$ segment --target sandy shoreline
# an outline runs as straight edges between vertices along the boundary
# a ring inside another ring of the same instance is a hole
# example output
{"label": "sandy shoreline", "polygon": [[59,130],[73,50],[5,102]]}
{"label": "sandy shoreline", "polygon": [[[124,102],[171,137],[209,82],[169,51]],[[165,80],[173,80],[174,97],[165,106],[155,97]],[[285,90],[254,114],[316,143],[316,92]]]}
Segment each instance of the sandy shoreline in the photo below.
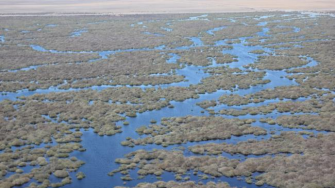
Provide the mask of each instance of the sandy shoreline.
{"label": "sandy shoreline", "polygon": [[145,14],[159,14],[182,13],[213,13],[236,12],[254,12],[277,11],[302,11],[325,12],[335,11],[335,4],[333,0],[325,0],[321,1],[317,0],[237,0],[232,1],[226,0],[170,0],[116,0],[101,0],[97,1],[89,0],[52,0],[48,1],[36,0],[0,0],[0,14],[3,16],[22,16],[22,14],[26,16],[30,15],[37,16],[46,15],[50,16],[54,15],[112,15]]}

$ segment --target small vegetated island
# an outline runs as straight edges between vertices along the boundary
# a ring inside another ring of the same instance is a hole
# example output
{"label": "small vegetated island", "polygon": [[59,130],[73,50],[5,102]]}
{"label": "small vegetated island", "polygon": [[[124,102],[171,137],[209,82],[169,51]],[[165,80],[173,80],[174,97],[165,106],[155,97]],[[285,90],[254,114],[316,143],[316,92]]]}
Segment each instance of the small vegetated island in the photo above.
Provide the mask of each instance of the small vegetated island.
{"label": "small vegetated island", "polygon": [[35,188],[58,187],[79,187],[83,188],[102,187],[220,187],[225,188],[234,187],[327,188],[335,186],[335,15],[298,12],[256,12],[248,13],[192,14],[136,15],[113,16],[101,15],[71,16],[0,16],[0,188],[24,187]]}

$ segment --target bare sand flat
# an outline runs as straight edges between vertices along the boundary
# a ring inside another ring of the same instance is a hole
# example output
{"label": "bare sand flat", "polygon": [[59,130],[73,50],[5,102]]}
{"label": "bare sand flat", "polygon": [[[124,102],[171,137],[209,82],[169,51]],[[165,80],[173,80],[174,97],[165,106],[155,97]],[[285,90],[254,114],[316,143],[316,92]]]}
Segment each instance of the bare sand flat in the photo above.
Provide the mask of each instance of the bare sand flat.
{"label": "bare sand flat", "polygon": [[202,13],[225,12],[240,12],[263,11],[285,10],[286,11],[318,11],[322,12],[335,10],[335,4],[334,0],[101,0],[97,1],[93,0],[0,0],[0,14],[25,13],[54,13],[58,14],[63,13],[94,13],[129,14],[139,14],[162,13]]}

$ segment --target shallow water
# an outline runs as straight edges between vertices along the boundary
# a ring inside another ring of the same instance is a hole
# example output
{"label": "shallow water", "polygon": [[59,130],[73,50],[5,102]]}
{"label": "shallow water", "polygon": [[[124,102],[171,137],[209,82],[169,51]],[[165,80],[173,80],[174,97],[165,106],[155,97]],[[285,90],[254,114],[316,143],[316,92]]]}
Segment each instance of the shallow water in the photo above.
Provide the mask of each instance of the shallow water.
{"label": "shallow water", "polygon": [[70,36],[73,37],[78,37],[82,35],[84,33],[88,32],[88,30],[86,29],[79,29],[81,30],[77,30],[71,33]]}
{"label": "shallow water", "polygon": [[165,35],[158,33],[157,33],[143,32],[145,33],[143,34],[157,36],[157,37],[161,37],[165,36]]}
{"label": "shallow water", "polygon": [[5,42],[5,36],[1,35],[0,36],[0,42],[3,43]]}
{"label": "shallow water", "polygon": [[186,19],[187,21],[192,20],[192,21],[197,20],[209,20],[205,17],[209,16],[206,14],[204,14],[199,16],[189,17],[190,18]]}
{"label": "shallow water", "polygon": [[46,27],[57,27],[59,25],[55,24],[50,24],[46,25]]}
{"label": "shallow water", "polygon": [[271,30],[268,28],[263,28],[261,32],[258,32],[258,36],[263,37],[269,37],[269,35],[267,33]]}
{"label": "shallow water", "polygon": [[[103,59],[107,59],[109,55],[122,52],[126,52],[143,51],[148,51],[161,50],[165,48],[165,45],[158,46],[153,48],[149,48],[127,49],[121,50],[123,49],[118,50],[104,51],[65,51],[49,50],[44,48],[44,47],[37,45],[30,45],[30,47],[34,50],[41,52],[46,52],[58,54],[72,54],[91,53],[97,53],[101,56],[100,57],[99,59],[95,59],[92,61],[97,61]],[[91,60],[90,62],[92,62]]]}
{"label": "shallow water", "polygon": [[14,72],[23,71],[36,70],[38,67],[47,66],[50,64],[46,64],[44,65],[34,65],[18,69],[4,70],[0,71],[1,72]]}
{"label": "shallow water", "polygon": [[204,46],[204,45],[202,41],[199,37],[191,37],[189,38],[193,43],[194,44],[190,47],[197,47]]}
{"label": "shallow water", "polygon": [[259,26],[265,26],[269,23],[267,22],[260,22],[256,25]]}
{"label": "shallow water", "polygon": [[165,27],[161,27],[162,30],[169,32],[173,31],[173,29]]}
{"label": "shallow water", "polygon": [[215,33],[214,32],[222,30],[226,28],[226,26],[221,26],[223,27],[219,27],[212,29],[211,29],[207,31],[206,32],[211,35],[215,35]]}

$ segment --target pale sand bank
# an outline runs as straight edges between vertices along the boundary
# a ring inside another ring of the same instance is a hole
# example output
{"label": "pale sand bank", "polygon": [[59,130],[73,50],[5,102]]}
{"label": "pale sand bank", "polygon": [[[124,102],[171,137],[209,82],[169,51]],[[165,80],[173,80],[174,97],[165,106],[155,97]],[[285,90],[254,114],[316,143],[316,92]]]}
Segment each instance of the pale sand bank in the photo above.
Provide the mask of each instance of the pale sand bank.
{"label": "pale sand bank", "polygon": [[118,14],[132,14],[183,13],[204,13],[237,12],[270,11],[316,11],[320,12],[333,11],[335,10],[335,0],[97,0],[99,1],[91,0],[0,0],[0,14],[26,13],[30,14],[49,13],[61,14],[62,13],[77,13],[81,14],[85,13]]}

